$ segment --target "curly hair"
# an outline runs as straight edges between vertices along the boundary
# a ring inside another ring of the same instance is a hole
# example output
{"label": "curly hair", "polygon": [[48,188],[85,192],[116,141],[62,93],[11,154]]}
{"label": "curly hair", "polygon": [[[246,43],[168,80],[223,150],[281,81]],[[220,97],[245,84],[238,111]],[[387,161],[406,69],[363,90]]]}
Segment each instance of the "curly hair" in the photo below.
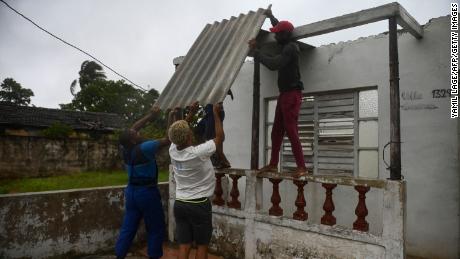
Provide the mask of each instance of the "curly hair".
{"label": "curly hair", "polygon": [[170,141],[176,145],[179,146],[183,146],[187,144],[190,136],[191,130],[187,121],[183,120],[179,120],[179,121],[174,122],[170,127],[168,131],[168,136]]}

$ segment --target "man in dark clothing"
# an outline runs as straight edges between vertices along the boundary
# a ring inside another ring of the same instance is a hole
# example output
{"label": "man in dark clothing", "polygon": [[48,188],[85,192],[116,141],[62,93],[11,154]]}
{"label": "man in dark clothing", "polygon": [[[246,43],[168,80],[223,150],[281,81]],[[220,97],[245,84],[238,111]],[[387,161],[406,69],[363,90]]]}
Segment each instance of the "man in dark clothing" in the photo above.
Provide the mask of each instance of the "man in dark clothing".
{"label": "man in dark clothing", "polygon": [[[213,104],[209,104],[204,107],[204,115],[202,119],[198,123],[195,130],[197,135],[201,137],[203,142],[214,139],[215,137],[214,121],[215,119],[213,112]],[[212,163],[215,168],[220,169],[230,168],[231,166],[228,160],[223,151],[223,145],[218,146],[216,151],[211,158]],[[219,116],[222,123],[225,117],[225,112],[221,102],[221,108]]]}
{"label": "man in dark clothing", "polygon": [[[200,141],[203,142],[214,139],[215,137],[214,123],[213,104],[207,104],[204,108],[204,115],[202,119],[198,123],[195,129],[195,133],[201,138]],[[211,160],[213,165],[216,169],[223,169],[231,167],[230,163],[225,155],[223,151],[223,144],[217,147],[216,152],[211,156]],[[219,117],[223,123],[225,116],[225,112],[223,107],[223,103],[220,103],[220,109]],[[234,98],[233,92],[229,89],[227,94],[231,97],[232,101]]]}
{"label": "man in dark clothing", "polygon": [[[150,121],[158,118],[160,111],[159,106],[154,106],[148,114],[138,121],[129,129],[120,134],[119,142],[121,147],[125,168],[128,174],[128,184],[125,191],[125,213],[118,240],[117,239],[115,250],[117,258],[125,258],[131,245],[133,239],[136,233],[141,219],[144,219],[147,234],[148,250],[148,254],[150,258],[159,259],[163,254],[162,245],[165,234],[165,223],[160,194],[157,186],[158,176],[158,171],[155,156],[159,149],[163,147],[169,146],[170,142],[167,138],[156,140],[146,140],[139,134],[139,130],[145,126]],[[168,125],[172,122],[170,118]]]}
{"label": "man in dark clothing", "polygon": [[257,48],[255,39],[249,42],[249,46],[254,54],[254,58],[258,60],[264,65],[271,70],[278,70],[278,86],[280,94],[277,101],[274,122],[271,134],[272,146],[270,163],[259,170],[261,172],[276,172],[279,160],[279,153],[284,135],[286,133],[291,143],[292,149],[296,162],[297,168],[293,177],[299,177],[307,174],[302,148],[298,133],[298,118],[301,104],[303,84],[300,79],[299,64],[299,58],[300,50],[298,45],[292,41],[291,37],[294,27],[289,21],[278,21],[273,15],[270,9],[265,12],[274,27],[269,30],[275,34],[275,40],[283,47],[279,55],[271,57],[260,52]]}

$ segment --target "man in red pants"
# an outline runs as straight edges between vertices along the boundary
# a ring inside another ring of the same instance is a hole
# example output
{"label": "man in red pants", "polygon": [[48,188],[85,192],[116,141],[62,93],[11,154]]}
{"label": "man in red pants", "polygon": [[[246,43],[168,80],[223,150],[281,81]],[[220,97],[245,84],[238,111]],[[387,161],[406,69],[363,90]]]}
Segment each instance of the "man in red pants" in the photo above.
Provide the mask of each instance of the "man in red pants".
{"label": "man in red pants", "polygon": [[274,27],[269,30],[275,34],[275,38],[278,44],[282,45],[282,50],[280,54],[274,57],[268,56],[260,52],[257,48],[255,39],[249,42],[249,46],[254,54],[254,58],[258,60],[264,65],[271,70],[278,70],[278,86],[280,93],[277,103],[274,122],[271,134],[272,145],[271,158],[270,163],[259,170],[261,172],[276,172],[278,166],[280,149],[285,132],[291,143],[292,150],[295,158],[297,167],[294,173],[294,177],[299,177],[307,174],[302,148],[298,133],[298,118],[301,104],[303,85],[300,79],[299,64],[299,58],[300,50],[297,44],[291,40],[291,35],[294,27],[289,21],[278,21],[269,9],[265,13]]}

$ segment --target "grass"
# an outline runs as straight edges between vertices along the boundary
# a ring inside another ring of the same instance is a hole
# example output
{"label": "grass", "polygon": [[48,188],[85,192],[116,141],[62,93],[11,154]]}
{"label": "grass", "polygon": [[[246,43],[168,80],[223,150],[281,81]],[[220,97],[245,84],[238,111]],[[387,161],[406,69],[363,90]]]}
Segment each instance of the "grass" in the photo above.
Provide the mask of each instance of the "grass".
{"label": "grass", "polygon": [[[100,187],[104,186],[121,185],[127,184],[128,178],[125,171],[98,171],[94,172],[84,172],[67,175],[38,178],[29,178],[9,180],[0,180],[0,194],[35,192],[57,190],[62,190],[82,188]],[[161,182],[167,182],[169,177],[168,170],[160,170],[158,181]]]}

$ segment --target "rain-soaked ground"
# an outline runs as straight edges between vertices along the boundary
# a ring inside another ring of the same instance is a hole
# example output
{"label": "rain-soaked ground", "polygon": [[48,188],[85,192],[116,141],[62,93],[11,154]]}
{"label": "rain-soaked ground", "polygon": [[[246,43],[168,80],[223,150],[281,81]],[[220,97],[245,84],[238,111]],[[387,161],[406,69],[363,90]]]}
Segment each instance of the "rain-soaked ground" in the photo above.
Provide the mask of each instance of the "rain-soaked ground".
{"label": "rain-soaked ground", "polygon": [[[177,259],[178,255],[178,247],[174,245],[168,244],[167,245],[165,242],[163,251],[164,253],[163,257],[160,258],[164,259]],[[147,248],[146,247],[139,250],[134,251],[134,252],[129,254],[126,258],[127,259],[143,259],[148,258],[147,252]],[[113,259],[117,258],[113,255],[109,255],[105,254],[106,255],[93,255],[81,257],[80,259]],[[209,259],[223,259],[223,257],[210,254],[209,253],[208,258]],[[195,257],[195,249],[192,249],[191,253],[190,254],[190,259],[194,259]]]}

